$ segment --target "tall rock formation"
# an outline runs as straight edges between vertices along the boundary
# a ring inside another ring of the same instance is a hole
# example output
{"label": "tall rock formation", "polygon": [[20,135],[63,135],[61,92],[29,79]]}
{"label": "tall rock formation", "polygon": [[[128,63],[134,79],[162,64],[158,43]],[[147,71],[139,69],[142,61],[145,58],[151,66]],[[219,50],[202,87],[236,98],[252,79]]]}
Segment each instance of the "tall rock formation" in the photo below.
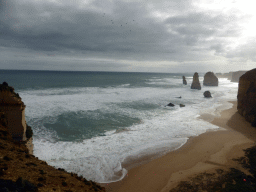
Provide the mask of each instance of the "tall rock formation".
{"label": "tall rock formation", "polygon": [[203,85],[208,86],[218,86],[218,79],[213,72],[207,72],[204,76],[204,78]]}
{"label": "tall rock formation", "polygon": [[24,141],[27,139],[26,136],[26,130],[25,111],[25,106],[18,94],[14,92],[14,88],[9,86],[5,81],[3,84],[0,84],[0,112],[4,113],[7,119],[7,125],[8,129],[12,136],[14,140],[20,141]]}
{"label": "tall rock formation", "polygon": [[237,110],[238,108],[238,113],[245,117],[246,120],[252,123],[256,121],[256,68],[247,72],[243,75],[240,77],[239,82],[238,93],[237,97],[238,101]]}
{"label": "tall rock formation", "polygon": [[196,89],[201,90],[201,86],[199,80],[199,76],[197,72],[195,72],[193,78],[192,84],[191,85],[191,89]]}
{"label": "tall rock formation", "polygon": [[181,77],[183,78],[183,84],[186,85],[187,85],[187,82],[185,76]]}
{"label": "tall rock formation", "polygon": [[233,72],[232,75],[231,82],[239,82],[239,78],[248,71],[235,71],[237,72]]}

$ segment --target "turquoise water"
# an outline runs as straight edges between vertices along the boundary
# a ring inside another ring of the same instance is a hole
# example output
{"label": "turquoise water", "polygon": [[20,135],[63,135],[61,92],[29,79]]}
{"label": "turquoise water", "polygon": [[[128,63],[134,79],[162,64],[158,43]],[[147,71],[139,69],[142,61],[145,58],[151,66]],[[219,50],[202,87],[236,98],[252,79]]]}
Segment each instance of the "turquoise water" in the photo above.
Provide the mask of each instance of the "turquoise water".
{"label": "turquoise water", "polygon": [[[198,135],[210,129],[219,129],[213,125],[198,118],[199,114],[206,113],[217,116],[221,110],[215,110],[218,106],[223,110],[232,106],[228,101],[236,99],[238,85],[226,79],[219,79],[219,87],[206,87],[202,85],[203,74],[199,74],[202,90],[191,90],[192,74],[137,73],[99,72],[71,72],[49,71],[18,71],[0,70],[1,81],[7,81],[21,97],[26,106],[26,120],[33,130],[34,155],[54,166],[74,172],[87,178],[99,182],[110,182],[122,179],[128,171],[121,165],[129,159],[137,159],[146,155],[160,155],[176,149],[183,145],[189,137]],[[203,98],[203,92],[207,90],[211,91],[213,98],[209,99]],[[183,74],[187,79],[188,85],[182,85],[182,79]],[[171,101],[176,107],[165,107]],[[185,108],[180,108],[178,104],[186,104]]]}

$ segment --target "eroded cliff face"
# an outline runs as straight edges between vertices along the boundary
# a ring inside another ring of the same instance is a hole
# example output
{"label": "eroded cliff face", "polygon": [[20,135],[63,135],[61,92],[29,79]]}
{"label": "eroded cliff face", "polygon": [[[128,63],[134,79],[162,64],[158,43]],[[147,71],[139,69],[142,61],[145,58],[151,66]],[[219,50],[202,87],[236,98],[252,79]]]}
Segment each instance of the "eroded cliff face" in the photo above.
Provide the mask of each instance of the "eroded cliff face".
{"label": "eroded cliff face", "polygon": [[238,98],[238,103],[237,110],[238,108],[238,113],[245,117],[246,120],[252,123],[252,122],[256,121],[256,68],[245,73],[245,74],[240,77],[238,91],[237,100]]}
{"label": "eroded cliff face", "polygon": [[5,114],[7,121],[7,127],[12,136],[14,140],[20,141],[24,141],[27,139],[26,136],[26,131],[25,110],[25,106],[18,94],[14,92],[14,88],[9,86],[8,85],[8,84],[4,82],[3,84],[0,84],[0,112],[2,112]]}
{"label": "eroded cliff face", "polygon": [[201,90],[201,86],[199,80],[199,76],[197,72],[196,72],[193,77],[193,80],[191,85],[191,89],[196,89]]}
{"label": "eroded cliff face", "polygon": [[218,79],[213,72],[207,72],[204,77],[203,85],[208,86],[218,86]]}

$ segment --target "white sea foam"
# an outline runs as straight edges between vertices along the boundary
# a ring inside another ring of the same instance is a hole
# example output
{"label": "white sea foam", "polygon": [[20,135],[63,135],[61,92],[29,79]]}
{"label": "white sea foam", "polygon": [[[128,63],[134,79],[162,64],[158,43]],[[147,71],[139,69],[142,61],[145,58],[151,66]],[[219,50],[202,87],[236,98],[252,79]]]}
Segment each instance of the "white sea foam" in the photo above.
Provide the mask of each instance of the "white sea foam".
{"label": "white sea foam", "polygon": [[[37,127],[33,127],[36,134],[39,129],[45,134],[34,138],[34,154],[54,166],[64,168],[68,171],[76,172],[90,180],[101,182],[110,182],[122,179],[127,172],[122,166],[122,163],[127,161],[127,159],[136,158],[152,154],[162,154],[178,148],[184,144],[190,136],[195,136],[205,132],[210,129],[218,129],[218,127],[198,118],[200,114],[207,113],[216,116],[223,110],[229,108],[233,105],[227,102],[227,101],[236,99],[237,87],[237,83],[231,83],[226,79],[219,79],[219,87],[202,87],[201,91],[190,89],[191,78],[188,77],[188,85],[170,89],[164,88],[149,87],[131,88],[129,84],[116,87],[101,88],[97,87],[77,88],[34,90],[28,90],[19,93],[27,106],[26,111],[27,121],[32,121],[49,117],[48,122],[55,122],[57,116],[65,112],[89,111],[100,110],[111,113],[117,113],[140,119],[140,123],[134,124],[117,133],[116,130],[107,131],[104,136],[86,139],[81,142],[55,141],[50,138],[57,137],[56,132],[47,130],[40,122]],[[150,110],[140,110],[130,107],[119,107],[123,103],[128,104],[140,103],[157,105],[160,107]],[[182,83],[180,79],[164,79],[152,78],[146,83],[165,84],[177,85]],[[212,94],[213,98],[207,99],[203,97],[203,91],[210,90]],[[170,102],[175,103],[175,108],[164,107]],[[177,105],[185,103],[186,107],[181,108]],[[181,99],[175,98],[182,95]],[[200,79],[202,83],[202,77]]]}

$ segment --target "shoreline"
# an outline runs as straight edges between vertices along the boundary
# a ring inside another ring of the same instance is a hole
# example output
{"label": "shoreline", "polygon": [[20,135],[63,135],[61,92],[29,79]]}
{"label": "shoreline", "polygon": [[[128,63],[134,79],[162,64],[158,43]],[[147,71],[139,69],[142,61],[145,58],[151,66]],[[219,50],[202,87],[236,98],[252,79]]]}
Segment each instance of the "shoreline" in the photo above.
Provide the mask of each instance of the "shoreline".
{"label": "shoreline", "polygon": [[214,118],[213,120],[206,115],[201,115],[199,118],[211,123],[220,127],[220,129],[208,131],[198,136],[190,137],[186,143],[175,151],[172,151],[158,158],[149,159],[146,163],[140,159],[134,162],[133,168],[128,169],[128,173],[122,181],[106,184],[100,184],[105,187],[107,192],[116,192],[120,191],[127,192],[133,191],[140,192],[167,192],[176,186],[179,182],[184,180],[191,176],[195,175],[207,170],[222,168],[227,168],[231,166],[240,166],[231,159],[240,157],[244,155],[243,149],[253,146],[256,139],[256,132],[244,118],[237,113],[236,106],[236,101],[230,101],[233,105],[232,108],[222,111],[220,116]]}

